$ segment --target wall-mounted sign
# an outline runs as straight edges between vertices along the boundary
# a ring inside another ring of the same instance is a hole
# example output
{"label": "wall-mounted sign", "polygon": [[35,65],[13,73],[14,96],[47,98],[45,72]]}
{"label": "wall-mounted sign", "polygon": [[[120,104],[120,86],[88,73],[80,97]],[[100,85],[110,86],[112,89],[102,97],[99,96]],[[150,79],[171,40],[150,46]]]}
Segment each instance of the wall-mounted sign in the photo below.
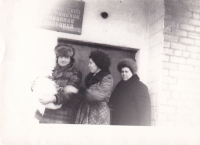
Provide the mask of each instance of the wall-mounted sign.
{"label": "wall-mounted sign", "polygon": [[61,1],[55,0],[44,0],[42,4],[41,3],[40,11],[39,16],[40,14],[40,27],[47,29],[56,31],[61,32],[71,33],[80,35],[82,31],[82,25],[84,9],[84,4],[86,4],[82,1],[62,0]]}

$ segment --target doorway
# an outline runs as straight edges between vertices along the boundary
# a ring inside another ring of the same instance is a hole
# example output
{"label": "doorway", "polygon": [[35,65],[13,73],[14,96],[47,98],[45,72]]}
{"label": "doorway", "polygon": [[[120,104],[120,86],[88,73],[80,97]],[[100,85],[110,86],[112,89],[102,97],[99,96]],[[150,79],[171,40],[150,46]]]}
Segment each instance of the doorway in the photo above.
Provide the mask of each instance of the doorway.
{"label": "doorway", "polygon": [[87,42],[80,41],[63,38],[58,38],[58,44],[68,44],[72,45],[76,52],[74,57],[75,59],[75,68],[77,68],[82,74],[82,78],[81,85],[84,86],[84,81],[86,76],[89,72],[88,64],[89,62],[89,56],[91,51],[99,50],[103,51],[109,55],[111,59],[111,62],[110,71],[113,77],[114,83],[113,89],[116,85],[121,79],[120,73],[119,73],[117,69],[117,65],[122,59],[127,58],[131,58],[135,60],[135,55],[137,51],[136,49],[124,47],[119,47],[108,45],[95,43]]}

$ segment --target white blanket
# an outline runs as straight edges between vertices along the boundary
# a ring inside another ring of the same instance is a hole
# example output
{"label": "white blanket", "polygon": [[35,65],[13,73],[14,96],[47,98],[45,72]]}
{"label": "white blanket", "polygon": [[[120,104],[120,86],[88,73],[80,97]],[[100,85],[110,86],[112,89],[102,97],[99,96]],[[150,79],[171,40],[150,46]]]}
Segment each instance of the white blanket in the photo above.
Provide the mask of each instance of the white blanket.
{"label": "white blanket", "polygon": [[42,115],[44,112],[45,108],[52,109],[59,109],[62,105],[63,104],[57,105],[53,104],[55,103],[51,103],[44,105],[42,105],[39,101],[39,99],[46,97],[54,96],[57,92],[58,88],[59,89],[55,82],[52,80],[46,77],[39,77],[37,78],[36,78],[34,82],[32,88],[32,92],[33,90],[34,95],[38,100],[37,108],[40,112]]}

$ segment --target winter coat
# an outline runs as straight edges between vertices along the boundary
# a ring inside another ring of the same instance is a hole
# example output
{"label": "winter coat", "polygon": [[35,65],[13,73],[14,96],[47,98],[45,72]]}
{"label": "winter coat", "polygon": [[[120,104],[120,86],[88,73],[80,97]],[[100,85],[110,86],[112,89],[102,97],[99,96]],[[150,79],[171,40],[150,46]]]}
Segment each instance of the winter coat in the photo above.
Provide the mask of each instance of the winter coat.
{"label": "winter coat", "polygon": [[52,77],[52,78],[60,88],[60,89],[56,95],[57,99],[57,102],[54,104],[62,104],[62,107],[58,109],[55,110],[49,109],[46,108],[43,116],[41,116],[37,110],[36,115],[36,119],[37,117],[40,121],[40,123],[50,123],[69,124],[74,124],[78,108],[80,104],[80,100],[78,95],[76,94],[71,94],[67,95],[62,92],[62,88],[66,86],[67,85],[71,85],[77,88],[78,89],[80,84],[82,75],[81,74],[78,70],[73,67],[73,62],[71,63],[65,67],[62,67],[56,66],[53,72]]}
{"label": "winter coat", "polygon": [[[80,106],[78,111],[76,120],[76,124],[103,124],[105,125],[110,124],[110,110],[107,104],[109,100],[111,93],[111,92],[113,85],[113,79],[111,75],[112,74],[104,73],[100,72],[99,75],[97,72],[97,74],[93,79],[93,77],[88,79],[86,78],[86,88],[81,90],[80,92],[84,98]],[[94,82],[91,84],[89,83]]]}
{"label": "winter coat", "polygon": [[114,125],[127,125],[142,126],[146,126],[151,124],[151,107],[150,98],[149,94],[148,89],[143,83],[139,81],[139,77],[135,74],[129,80],[125,81],[121,80],[117,85],[112,93],[109,104],[111,108],[111,113],[112,115],[111,120],[111,124]]}

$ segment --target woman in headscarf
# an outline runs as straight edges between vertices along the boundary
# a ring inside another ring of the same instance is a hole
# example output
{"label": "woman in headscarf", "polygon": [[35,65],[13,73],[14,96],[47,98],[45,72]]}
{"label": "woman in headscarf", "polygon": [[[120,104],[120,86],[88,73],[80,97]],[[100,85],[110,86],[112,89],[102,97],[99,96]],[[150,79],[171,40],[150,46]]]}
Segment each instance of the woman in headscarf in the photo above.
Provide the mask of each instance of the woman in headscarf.
{"label": "woman in headscarf", "polygon": [[131,59],[125,59],[120,62],[119,62],[117,67],[119,72],[120,72],[122,80],[117,84],[111,96],[110,101],[109,103],[112,111],[111,124],[114,125],[125,125],[142,126],[146,126],[151,125],[151,107],[150,98],[147,86],[141,82],[137,74],[136,75],[137,69],[137,65],[135,61]]}
{"label": "woman in headscarf", "polygon": [[75,60],[73,57],[75,53],[75,51],[72,46],[66,45],[58,45],[55,47],[56,61],[56,65],[53,71],[51,78],[56,84],[58,88],[57,94],[39,99],[40,103],[44,104],[53,103],[57,105],[62,104],[61,108],[57,109],[51,109],[45,108],[44,114],[42,115],[38,110],[36,113],[35,117],[40,120],[40,123],[51,123],[70,124],[74,124],[78,108],[80,104],[79,98],[77,94],[74,92],[78,91],[80,84],[82,75],[78,70],[73,67]]}
{"label": "woman in headscarf", "polygon": [[83,101],[79,108],[76,120],[77,125],[78,124],[103,124],[105,125],[110,124],[110,110],[107,104],[109,101],[113,85],[113,78],[110,73],[109,69],[110,63],[110,59],[106,53],[97,50],[92,52],[91,53],[89,57],[89,65],[90,73],[86,76],[85,81],[85,87],[82,88],[79,93],[83,96]]}

